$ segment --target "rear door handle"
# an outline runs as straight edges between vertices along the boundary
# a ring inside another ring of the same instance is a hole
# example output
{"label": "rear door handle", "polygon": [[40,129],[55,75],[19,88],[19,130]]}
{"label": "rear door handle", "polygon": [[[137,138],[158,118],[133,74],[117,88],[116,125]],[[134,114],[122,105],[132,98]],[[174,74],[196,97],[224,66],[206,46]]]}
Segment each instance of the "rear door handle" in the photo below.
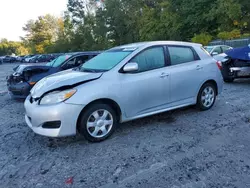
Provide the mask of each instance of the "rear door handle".
{"label": "rear door handle", "polygon": [[160,77],[163,78],[168,77],[170,75],[167,73],[161,73]]}
{"label": "rear door handle", "polygon": [[196,70],[200,70],[204,68],[203,67],[199,65],[197,65],[196,68]]}

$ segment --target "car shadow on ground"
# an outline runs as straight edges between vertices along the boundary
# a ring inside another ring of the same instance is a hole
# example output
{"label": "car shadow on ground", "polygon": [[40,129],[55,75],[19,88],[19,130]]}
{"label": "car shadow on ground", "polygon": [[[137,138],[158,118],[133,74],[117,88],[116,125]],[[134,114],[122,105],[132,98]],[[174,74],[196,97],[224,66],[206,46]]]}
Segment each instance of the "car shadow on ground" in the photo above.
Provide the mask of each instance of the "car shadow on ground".
{"label": "car shadow on ground", "polygon": [[[120,136],[124,136],[132,132],[132,131],[138,131],[143,128],[157,125],[160,126],[172,126],[176,124],[173,124],[177,121],[178,117],[179,116],[183,113],[187,114],[197,112],[197,110],[194,106],[191,106],[187,107],[162,113],[135,120],[128,122],[120,124],[118,126],[116,130],[111,137],[104,141],[102,142],[104,142],[108,141],[112,139],[116,139]],[[49,148],[53,149],[66,147],[71,146],[78,145],[99,144],[97,143],[93,143],[89,142],[82,136],[78,134],[75,136],[70,137],[54,138],[50,138],[38,135],[32,132],[29,132],[31,133],[27,133],[32,137],[32,140],[36,140],[39,144],[44,145]]]}
{"label": "car shadow on ground", "polygon": [[234,82],[230,83],[224,83],[227,84],[232,85],[230,84],[235,85],[250,85],[250,79],[246,78],[244,79],[236,79]]}

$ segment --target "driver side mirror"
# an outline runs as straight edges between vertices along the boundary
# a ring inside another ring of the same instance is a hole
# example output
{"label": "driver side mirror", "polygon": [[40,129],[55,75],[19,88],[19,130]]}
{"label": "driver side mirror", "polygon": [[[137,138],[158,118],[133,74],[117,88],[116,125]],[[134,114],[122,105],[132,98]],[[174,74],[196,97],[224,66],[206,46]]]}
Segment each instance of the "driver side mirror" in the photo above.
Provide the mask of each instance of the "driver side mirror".
{"label": "driver side mirror", "polygon": [[220,54],[218,52],[214,52],[210,55],[214,56]]}
{"label": "driver side mirror", "polygon": [[138,71],[139,67],[138,69],[138,64],[135,62],[130,62],[132,63],[128,63],[123,67],[123,71],[126,73],[130,73],[133,72]]}

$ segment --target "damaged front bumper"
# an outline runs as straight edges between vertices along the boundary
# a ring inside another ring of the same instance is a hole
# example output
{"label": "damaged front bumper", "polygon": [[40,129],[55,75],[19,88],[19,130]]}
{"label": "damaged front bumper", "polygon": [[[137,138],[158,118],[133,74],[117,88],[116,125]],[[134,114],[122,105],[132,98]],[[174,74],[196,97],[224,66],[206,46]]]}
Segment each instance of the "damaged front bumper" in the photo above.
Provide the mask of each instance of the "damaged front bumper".
{"label": "damaged front bumper", "polygon": [[19,80],[14,78],[11,76],[12,77],[7,77],[7,85],[8,91],[11,97],[14,98],[19,98],[24,99],[28,96],[30,91],[32,87],[28,82],[22,81]]}

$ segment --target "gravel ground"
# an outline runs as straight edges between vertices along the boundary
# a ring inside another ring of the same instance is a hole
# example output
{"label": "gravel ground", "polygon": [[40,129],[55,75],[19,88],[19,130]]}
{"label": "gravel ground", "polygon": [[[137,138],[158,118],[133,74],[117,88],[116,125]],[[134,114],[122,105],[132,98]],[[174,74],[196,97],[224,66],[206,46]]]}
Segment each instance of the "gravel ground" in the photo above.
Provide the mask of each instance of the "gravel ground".
{"label": "gravel ground", "polygon": [[10,99],[6,91],[5,77],[10,73],[15,65],[2,64],[0,68],[0,120],[0,187],[37,187],[41,188],[48,187],[91,187],[123,187],[132,188],[136,187],[189,188],[250,188],[250,182],[250,100],[250,80],[241,80],[231,84],[225,84],[223,92],[218,98],[213,108],[205,112],[200,112],[191,107],[146,118],[127,123],[121,125],[111,138],[101,143],[89,143],[79,136],[67,138],[53,139],[36,135],[25,125],[23,102]]}

